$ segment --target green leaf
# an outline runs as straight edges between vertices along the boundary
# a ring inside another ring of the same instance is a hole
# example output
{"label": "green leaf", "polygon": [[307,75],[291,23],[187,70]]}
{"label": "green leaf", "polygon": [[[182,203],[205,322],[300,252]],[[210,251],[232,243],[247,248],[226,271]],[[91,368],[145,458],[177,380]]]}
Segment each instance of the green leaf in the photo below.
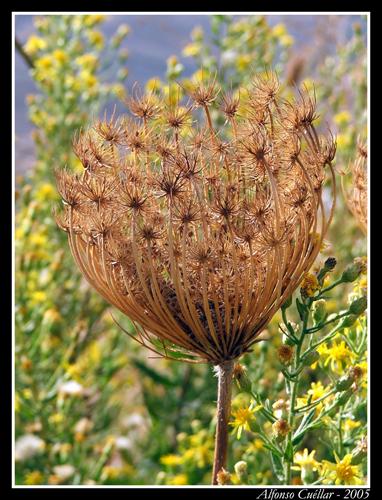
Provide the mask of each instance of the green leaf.
{"label": "green leaf", "polygon": [[271,451],[271,458],[273,470],[279,481],[283,481],[284,479],[284,471],[282,461],[280,457],[273,452],[275,451]]}
{"label": "green leaf", "polygon": [[293,441],[289,441],[287,445],[284,453],[284,457],[286,461],[291,463],[293,462],[294,454],[294,448],[292,442]]}
{"label": "green leaf", "polygon": [[297,298],[296,299],[296,304],[299,314],[301,321],[303,320],[305,315],[307,311],[307,307]]}
{"label": "green leaf", "polygon": [[292,441],[293,445],[295,445],[299,444],[304,436],[305,433],[308,429],[308,427],[314,416],[316,411],[316,408],[314,408],[309,411],[310,412],[305,414],[300,424],[293,437]]}
{"label": "green leaf", "polygon": [[173,387],[177,385],[176,382],[170,379],[156,370],[151,367],[147,366],[144,362],[137,359],[133,359],[132,363],[141,373],[150,378],[156,383],[160,384],[166,387]]}

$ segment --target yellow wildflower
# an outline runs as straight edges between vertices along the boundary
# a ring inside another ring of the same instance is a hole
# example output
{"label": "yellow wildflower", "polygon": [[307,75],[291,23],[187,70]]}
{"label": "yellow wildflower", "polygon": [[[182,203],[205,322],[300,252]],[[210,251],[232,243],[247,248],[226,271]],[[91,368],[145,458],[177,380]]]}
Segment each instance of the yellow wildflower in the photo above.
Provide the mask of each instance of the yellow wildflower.
{"label": "yellow wildflower", "polygon": [[333,117],[334,122],[338,125],[341,126],[347,124],[351,119],[351,114],[347,111],[346,110],[338,113]]}
{"label": "yellow wildflower", "polygon": [[64,421],[65,418],[63,414],[61,413],[55,413],[51,415],[50,415],[48,419],[50,423],[54,424],[58,424]]}
{"label": "yellow wildflower", "polygon": [[252,444],[256,451],[257,450],[262,450],[264,448],[264,444],[262,440],[260,439],[255,439]]}
{"label": "yellow wildflower", "polygon": [[258,438],[255,439],[255,440],[251,442],[249,446],[247,448],[247,452],[251,453],[255,453],[258,451],[263,449],[264,448],[264,444],[262,440]]}
{"label": "yellow wildflower", "polygon": [[61,65],[61,64],[65,64],[69,59],[69,58],[68,54],[61,49],[57,49],[53,51],[52,56],[55,61]]}
{"label": "yellow wildflower", "polygon": [[171,467],[180,465],[182,462],[183,461],[181,456],[173,454],[167,454],[169,455],[165,455],[160,458],[160,462],[164,465]]}
{"label": "yellow wildflower", "polygon": [[328,274],[327,277],[326,275],[323,281],[323,288],[324,288],[328,287],[330,283],[330,278]]}
{"label": "yellow wildflower", "polygon": [[31,305],[38,305],[45,302],[47,299],[47,294],[43,291],[36,291],[31,294],[31,300],[30,298]]}
{"label": "yellow wildflower", "polygon": [[89,346],[87,350],[86,356],[92,364],[96,365],[100,362],[102,354],[101,352],[101,348],[99,342],[95,341],[93,341]]}
{"label": "yellow wildflower", "polygon": [[[316,382],[312,382],[310,388],[307,392],[307,395],[301,398],[297,398],[297,408],[307,405],[310,399],[310,403],[312,403],[320,398],[326,394],[326,390],[321,381]],[[316,407],[319,412],[324,404],[320,402]],[[328,397],[327,402],[330,397]]]}
{"label": "yellow wildflower", "polygon": [[182,54],[187,57],[193,57],[198,55],[199,54],[200,54],[201,49],[201,45],[197,43],[188,43],[183,49]]}
{"label": "yellow wildflower", "polygon": [[39,233],[35,233],[30,236],[29,241],[32,246],[39,247],[43,247],[47,245],[48,241],[46,235]]}
{"label": "yellow wildflower", "polygon": [[85,86],[89,88],[93,88],[98,82],[98,81],[94,74],[87,70],[80,71],[79,78]]}
{"label": "yellow wildflower", "polygon": [[232,431],[237,433],[237,438],[240,439],[243,430],[251,431],[250,424],[255,420],[254,413],[260,409],[261,405],[254,408],[248,407],[250,408],[239,408],[231,413],[234,419],[230,424],[234,429]]}
{"label": "yellow wildflower", "polygon": [[306,295],[310,297],[314,295],[315,292],[319,289],[319,285],[317,277],[313,274],[309,273],[305,274],[305,275],[301,284],[301,289]]}
{"label": "yellow wildflower", "polygon": [[279,38],[284,35],[287,34],[287,30],[285,24],[283,23],[279,23],[273,27],[272,32],[273,36]]}
{"label": "yellow wildflower", "polygon": [[47,42],[43,39],[34,35],[31,35],[24,46],[24,49],[27,54],[31,56],[35,55],[38,52],[45,49],[47,46]]}
{"label": "yellow wildflower", "polygon": [[351,138],[350,134],[348,134],[342,133],[344,134],[339,134],[336,136],[337,148],[340,149],[345,149],[351,145]]}
{"label": "yellow wildflower", "polygon": [[338,485],[342,484],[347,485],[360,485],[364,483],[361,477],[361,472],[358,465],[351,465],[352,455],[350,454],[345,455],[341,461],[335,452],[334,453],[336,463],[332,463],[328,461],[324,460],[323,461],[324,468],[323,473],[324,478],[323,483],[326,484],[333,484]]}
{"label": "yellow wildflower", "polygon": [[343,424],[343,428],[345,432],[350,432],[354,429],[359,427],[361,424],[359,421],[355,421],[351,419],[346,419]]}
{"label": "yellow wildflower", "polygon": [[363,277],[356,281],[353,286],[354,293],[360,296],[361,295],[366,295],[367,293],[367,286],[368,288],[367,280],[367,276],[363,276]]}
{"label": "yellow wildflower", "polygon": [[32,471],[26,474],[24,478],[24,484],[29,485],[37,485],[42,484],[43,480],[43,476],[41,472],[36,470],[37,471]]}
{"label": "yellow wildflower", "polygon": [[314,82],[311,78],[307,78],[302,81],[301,86],[307,90],[308,92],[313,91],[314,87]]}
{"label": "yellow wildflower", "polygon": [[109,465],[107,465],[103,467],[101,477],[103,480],[108,479],[114,479],[118,478],[121,474],[121,469],[122,468]]}
{"label": "yellow wildflower", "polygon": [[168,480],[167,484],[170,485],[187,485],[188,483],[188,478],[187,474],[182,473],[174,476],[172,479]]}
{"label": "yellow wildflower", "polygon": [[287,34],[285,34],[279,38],[281,46],[288,47],[294,44],[294,39],[291,35]]}
{"label": "yellow wildflower", "polygon": [[318,470],[320,465],[318,461],[313,458],[317,450],[313,450],[309,453],[306,447],[301,454],[301,452],[296,452],[294,456],[294,464],[297,464],[292,467],[293,470],[300,470],[309,468],[314,471]]}
{"label": "yellow wildflower", "polygon": [[315,479],[315,472],[320,471],[321,465],[314,457],[316,450],[313,450],[309,453],[306,447],[303,452],[297,452],[294,456],[294,464],[297,464],[291,467],[293,470],[300,471],[301,477],[303,484],[311,484]]}
{"label": "yellow wildflower", "polygon": [[35,198],[39,201],[45,201],[52,200],[56,199],[57,195],[55,190],[52,184],[48,183],[43,183],[39,188],[36,193]]}
{"label": "yellow wildflower", "polygon": [[236,66],[239,71],[243,71],[243,70],[247,69],[253,59],[251,55],[247,54],[241,54],[243,55],[239,55],[236,60]]}
{"label": "yellow wildflower", "polygon": [[311,384],[311,388],[307,391],[307,394],[312,396],[312,401],[314,401],[322,397],[325,393],[325,388],[322,383],[321,381],[316,382],[312,382]]}
{"label": "yellow wildflower", "polygon": [[150,79],[149,79],[146,84],[145,87],[148,92],[153,92],[157,90],[160,90],[161,85],[161,81],[159,77],[155,77]]}
{"label": "yellow wildflower", "polygon": [[53,62],[53,60],[52,55],[46,55],[40,58],[35,61],[35,67],[40,70],[46,70],[52,68],[54,60]]}
{"label": "yellow wildflower", "polygon": [[66,368],[66,372],[72,379],[77,381],[80,382],[80,377],[84,369],[84,368],[81,364],[77,362],[77,363],[68,364],[64,367]]}
{"label": "yellow wildflower", "polygon": [[171,67],[173,67],[177,65],[178,64],[178,60],[176,56],[174,55],[170,56],[167,60],[167,65]]}
{"label": "yellow wildflower", "polygon": [[207,442],[203,444],[194,445],[191,441],[191,447],[184,453],[183,458],[184,462],[188,462],[193,464],[197,466],[198,468],[202,468],[209,464],[212,458],[213,454],[210,444],[212,444]]}
{"label": "yellow wildflower", "polygon": [[69,91],[70,90],[77,91],[81,89],[81,83],[78,78],[76,78],[72,75],[66,75],[65,78],[65,85]]}
{"label": "yellow wildflower", "polygon": [[102,49],[104,45],[104,37],[102,33],[98,31],[92,30],[87,33],[87,36],[90,43],[94,46],[99,49]]}
{"label": "yellow wildflower", "polygon": [[90,53],[85,53],[75,59],[76,64],[83,67],[84,68],[89,70],[93,70],[97,67],[98,63],[98,59],[94,54]]}
{"label": "yellow wildflower", "polygon": [[31,390],[32,389],[26,388],[22,391],[23,398],[24,397],[26,399],[32,399],[33,394]]}
{"label": "yellow wildflower", "polygon": [[342,373],[347,364],[349,364],[355,359],[355,354],[346,346],[345,341],[333,341],[332,345],[327,349],[325,354],[327,357],[325,361],[325,367],[330,363],[330,367],[333,372]]}
{"label": "yellow wildflower", "polygon": [[92,27],[96,25],[97,24],[99,24],[105,20],[106,16],[101,14],[98,14],[94,15],[85,15],[83,21],[84,26],[88,27]]}
{"label": "yellow wildflower", "polygon": [[24,233],[24,229],[19,227],[19,228],[16,229],[15,234],[15,238],[17,241],[21,241],[23,239]]}

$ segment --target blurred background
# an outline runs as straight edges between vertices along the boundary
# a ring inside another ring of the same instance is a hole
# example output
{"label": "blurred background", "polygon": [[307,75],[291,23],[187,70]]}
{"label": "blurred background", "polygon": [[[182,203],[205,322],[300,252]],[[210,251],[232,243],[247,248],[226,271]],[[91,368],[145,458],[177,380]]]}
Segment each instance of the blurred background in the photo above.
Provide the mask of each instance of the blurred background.
{"label": "blurred background", "polygon": [[[208,74],[218,71],[218,82],[225,91],[249,82],[252,74],[270,68],[277,69],[284,98],[295,95],[295,84],[316,90],[320,130],[330,128],[337,139],[336,172],[346,171],[355,156],[358,138],[367,139],[367,22],[365,16],[264,15],[242,16],[204,15],[120,15],[71,15],[37,16],[15,16],[15,50],[16,301],[16,483],[21,484],[209,484],[213,445],[216,384],[209,366],[189,366],[156,359],[121,332],[110,317],[111,309],[85,282],[75,268],[64,233],[58,230],[51,212],[58,200],[52,170],[65,165],[79,172],[82,167],[72,151],[71,143],[74,132],[108,110],[127,111],[122,101],[136,81],[146,90],[169,92],[167,83],[201,78],[200,67]],[[339,274],[355,258],[366,254],[366,238],[348,209],[340,188],[335,217],[320,257],[320,263],[329,256],[337,257]],[[277,314],[268,329],[272,340],[261,344],[243,360],[260,395],[272,404],[286,394],[275,351],[280,342]],[[231,466],[242,458],[248,462],[253,484],[278,484],[267,449],[249,432],[236,441],[232,436]],[[342,349],[337,349],[341,364],[319,362],[309,372],[300,391],[314,397],[355,358]],[[347,423],[343,452],[351,449],[365,430],[366,420],[366,388],[350,413],[343,417]],[[313,431],[302,445],[316,450],[318,459],[332,460],[333,429]],[[351,284],[327,302],[329,313],[343,309],[353,291]],[[128,319],[114,313],[125,329],[134,331]],[[247,404],[242,394],[235,394],[234,405]],[[215,109],[212,119],[221,124],[222,116]],[[297,485],[301,480],[299,471],[292,477]],[[352,181],[345,175],[345,188]],[[364,360],[364,349],[357,359]],[[353,328],[366,328],[360,323]]]}
{"label": "blurred background", "polygon": [[[190,33],[194,27],[200,26],[204,31],[207,44],[212,39],[210,15],[121,15],[119,16],[108,16],[100,28],[105,37],[111,37],[121,23],[127,23],[130,29],[129,37],[120,44],[129,52],[128,64],[128,75],[125,82],[130,89],[134,82],[144,82],[156,75],[163,80],[166,74],[166,62],[171,55],[181,56],[182,50],[190,40]],[[266,17],[268,24],[274,27],[283,22],[293,40],[293,55],[304,58],[305,66],[302,75],[315,75],[327,56],[334,55],[338,44],[343,44],[351,38],[353,24],[359,22],[366,37],[366,22],[359,16],[339,16],[273,15]],[[16,129],[16,172],[22,172],[33,166],[34,147],[30,132],[32,127],[29,118],[25,100],[27,95],[36,92],[36,86],[28,70],[28,65],[16,49],[15,58],[15,107]],[[15,21],[16,38],[23,44],[34,31],[33,16],[25,15],[17,15]],[[190,76],[197,68],[197,62],[189,57],[180,57],[184,68],[184,76]],[[106,79],[115,74],[115,65],[111,65],[105,73]],[[241,16],[232,16],[232,20],[239,20]]]}

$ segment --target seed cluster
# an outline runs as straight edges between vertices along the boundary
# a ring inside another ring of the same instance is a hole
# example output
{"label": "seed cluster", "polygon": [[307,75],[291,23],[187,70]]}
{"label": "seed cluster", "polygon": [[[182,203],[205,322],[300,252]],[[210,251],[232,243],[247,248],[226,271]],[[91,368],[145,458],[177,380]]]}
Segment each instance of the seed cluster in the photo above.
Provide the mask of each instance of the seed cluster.
{"label": "seed cluster", "polygon": [[[316,100],[303,89],[292,103],[278,98],[279,82],[273,72],[263,76],[255,76],[249,89],[241,89],[240,96],[222,95],[215,80],[196,84],[189,90],[189,101],[184,104],[152,94],[134,92],[127,102],[131,116],[105,118],[79,134],[74,141],[74,149],[84,168],[80,175],[61,169],[56,170],[57,186],[63,201],[63,210],[56,214],[57,224],[66,231],[74,259],[89,283],[108,301],[128,316],[136,326],[136,340],[152,350],[170,358],[219,364],[247,352],[275,313],[296,288],[316,258],[333,213],[334,202],[326,215],[321,193],[327,165],[333,175],[331,163],[335,154],[335,144],[331,136],[325,138],[318,135],[313,123],[316,117]],[[210,110],[219,106],[226,119],[225,124],[217,130],[213,127]]]}
{"label": "seed cluster", "polygon": [[343,186],[346,202],[351,212],[352,212],[364,234],[367,234],[367,147],[365,143],[358,142],[357,155],[355,161],[351,163],[350,167],[352,179],[352,186],[350,191],[347,191]]}

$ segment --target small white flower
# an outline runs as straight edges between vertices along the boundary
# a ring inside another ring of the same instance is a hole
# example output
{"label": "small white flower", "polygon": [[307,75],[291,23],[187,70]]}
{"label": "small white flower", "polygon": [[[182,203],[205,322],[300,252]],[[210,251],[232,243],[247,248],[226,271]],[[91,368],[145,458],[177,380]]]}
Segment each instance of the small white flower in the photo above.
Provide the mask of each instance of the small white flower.
{"label": "small white flower", "polygon": [[71,380],[61,384],[58,389],[58,391],[61,395],[65,395],[78,396],[83,394],[84,390],[83,386],[77,382],[73,380]]}
{"label": "small white flower", "polygon": [[71,477],[74,473],[75,469],[72,465],[68,464],[64,464],[62,465],[58,465],[53,468],[54,474],[58,477],[60,481],[64,481]]}
{"label": "small white flower", "polygon": [[131,449],[133,444],[131,439],[127,437],[123,436],[118,436],[115,441],[116,448],[120,450],[127,450]]}
{"label": "small white flower", "polygon": [[226,50],[228,51],[224,51],[221,56],[221,61],[223,65],[228,65],[233,63],[236,59],[237,55],[238,55],[236,51],[232,50]]}
{"label": "small white flower", "polygon": [[129,428],[134,427],[140,427],[145,425],[146,424],[146,420],[145,419],[141,414],[137,413],[133,413],[124,420],[124,425]]}
{"label": "small white flower", "polygon": [[26,460],[32,457],[41,452],[45,449],[45,442],[40,438],[32,434],[25,434],[16,440],[15,445],[15,461],[21,461]]}

